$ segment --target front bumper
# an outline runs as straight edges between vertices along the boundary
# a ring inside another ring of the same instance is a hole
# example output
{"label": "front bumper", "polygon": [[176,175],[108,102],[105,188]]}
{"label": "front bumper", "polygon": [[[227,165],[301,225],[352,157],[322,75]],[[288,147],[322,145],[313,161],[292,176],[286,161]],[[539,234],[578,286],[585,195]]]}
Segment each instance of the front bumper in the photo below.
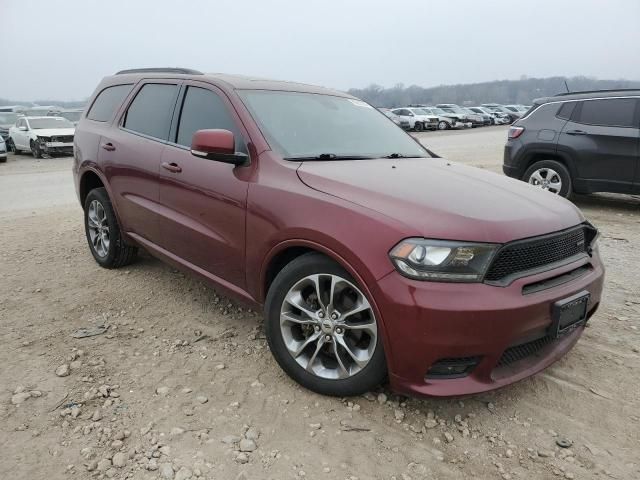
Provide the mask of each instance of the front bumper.
{"label": "front bumper", "polygon": [[73,143],[59,142],[43,142],[42,147],[43,151],[48,154],[58,154],[73,155]]}
{"label": "front bumper", "polygon": [[[600,302],[604,277],[604,270],[597,253],[592,258],[580,260],[550,271],[522,278],[505,287],[476,284],[424,282],[407,279],[395,271],[382,278],[377,284],[374,296],[384,323],[390,382],[394,391],[419,396],[445,396],[471,394],[499,388],[530,376],[544,369],[567,353],[577,341],[585,327],[581,326],[571,332],[547,343],[533,355],[527,355],[505,366],[504,357],[516,347],[548,337],[551,321],[551,309],[554,303],[584,290],[590,293],[589,316],[594,313]],[[443,359],[476,358],[478,363],[470,372],[457,378],[427,378],[427,371]],[[589,271],[574,279],[554,287],[524,295],[522,287],[565,274],[586,265]]]}

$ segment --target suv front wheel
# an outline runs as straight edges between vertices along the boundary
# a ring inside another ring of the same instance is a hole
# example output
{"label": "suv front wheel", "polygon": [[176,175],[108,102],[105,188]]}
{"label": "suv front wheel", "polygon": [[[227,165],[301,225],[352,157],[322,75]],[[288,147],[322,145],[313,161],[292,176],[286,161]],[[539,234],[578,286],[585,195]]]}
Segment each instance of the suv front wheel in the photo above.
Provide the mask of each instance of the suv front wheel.
{"label": "suv front wheel", "polygon": [[90,191],[86,198],[84,206],[84,218],[86,237],[92,254],[97,263],[104,268],[118,268],[130,264],[135,259],[137,252],[137,247],[125,244],[111,203],[105,188],[98,188]]}
{"label": "suv front wheel", "polygon": [[290,377],[305,387],[320,394],[336,396],[352,396],[366,393],[380,384],[386,377],[386,363],[381,336],[382,332],[373,309],[368,300],[353,278],[339,265],[327,257],[316,253],[310,253],[297,258],[287,265],[275,278],[269,290],[265,305],[265,327],[268,343],[277,362]]}
{"label": "suv front wheel", "polygon": [[532,185],[543,189],[555,194],[568,198],[572,191],[572,183],[570,173],[564,165],[554,160],[542,160],[531,165],[526,171],[523,177],[524,181]]}

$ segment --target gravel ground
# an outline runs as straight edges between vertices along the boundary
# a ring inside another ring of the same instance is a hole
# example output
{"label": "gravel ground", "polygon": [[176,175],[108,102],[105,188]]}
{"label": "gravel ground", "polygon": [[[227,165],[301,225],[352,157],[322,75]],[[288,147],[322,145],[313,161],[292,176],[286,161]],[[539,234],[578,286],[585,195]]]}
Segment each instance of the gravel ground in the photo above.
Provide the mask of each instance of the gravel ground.
{"label": "gravel ground", "polygon": [[[576,347],[566,357],[540,375],[492,393],[452,399],[410,399],[394,395],[384,387],[360,398],[327,398],[302,390],[282,373],[268,352],[259,314],[217,294],[214,290],[144,254],[137,263],[115,272],[99,268],[90,255],[82,229],[82,214],[74,198],[69,159],[36,160],[10,156],[8,164],[0,164],[0,394],[0,479],[130,478],[135,479],[454,479],[640,478],[640,387],[638,383],[640,288],[638,239],[640,199],[628,196],[596,195],[576,198],[576,203],[601,230],[600,249],[608,267],[605,300]],[[419,139],[447,158],[499,171],[506,129],[499,127],[460,132],[420,133]],[[83,339],[71,336],[79,329],[103,326],[109,327],[101,334]]]}

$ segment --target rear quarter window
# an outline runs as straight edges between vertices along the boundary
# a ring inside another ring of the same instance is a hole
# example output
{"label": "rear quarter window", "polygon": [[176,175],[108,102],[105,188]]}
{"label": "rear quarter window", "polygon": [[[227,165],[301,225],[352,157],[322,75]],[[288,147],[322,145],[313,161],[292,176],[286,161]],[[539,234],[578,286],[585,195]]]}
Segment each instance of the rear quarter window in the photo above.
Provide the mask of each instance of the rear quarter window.
{"label": "rear quarter window", "polygon": [[110,120],[117,109],[129,93],[133,87],[133,84],[124,84],[105,88],[99,93],[87,114],[87,118],[92,120],[104,122]]}
{"label": "rear quarter window", "polygon": [[561,104],[556,114],[557,117],[563,119],[567,120],[570,119],[577,102],[567,102]]}

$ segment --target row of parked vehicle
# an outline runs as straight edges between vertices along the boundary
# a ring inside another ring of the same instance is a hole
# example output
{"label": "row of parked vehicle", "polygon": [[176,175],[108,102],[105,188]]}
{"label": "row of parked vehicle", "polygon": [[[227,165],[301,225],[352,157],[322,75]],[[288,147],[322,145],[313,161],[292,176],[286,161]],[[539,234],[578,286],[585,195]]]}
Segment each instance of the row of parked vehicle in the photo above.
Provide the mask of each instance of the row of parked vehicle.
{"label": "row of parked vehicle", "polygon": [[76,125],[80,119],[83,109],[64,109],[54,106],[23,107],[17,106],[1,106],[0,112],[0,162],[6,161],[6,150],[11,151],[16,154],[30,151],[35,158],[41,158],[43,154],[52,155],[73,155],[73,139]]}
{"label": "row of parked vehicle", "polygon": [[454,104],[439,104],[435,106],[419,105],[410,105],[406,107],[389,109],[385,108],[379,109],[386,115],[405,130],[423,131],[428,130],[445,130],[452,129],[473,128],[482,126],[511,124],[525,114],[530,107],[523,105],[503,105],[491,103],[473,107],[464,107]]}

